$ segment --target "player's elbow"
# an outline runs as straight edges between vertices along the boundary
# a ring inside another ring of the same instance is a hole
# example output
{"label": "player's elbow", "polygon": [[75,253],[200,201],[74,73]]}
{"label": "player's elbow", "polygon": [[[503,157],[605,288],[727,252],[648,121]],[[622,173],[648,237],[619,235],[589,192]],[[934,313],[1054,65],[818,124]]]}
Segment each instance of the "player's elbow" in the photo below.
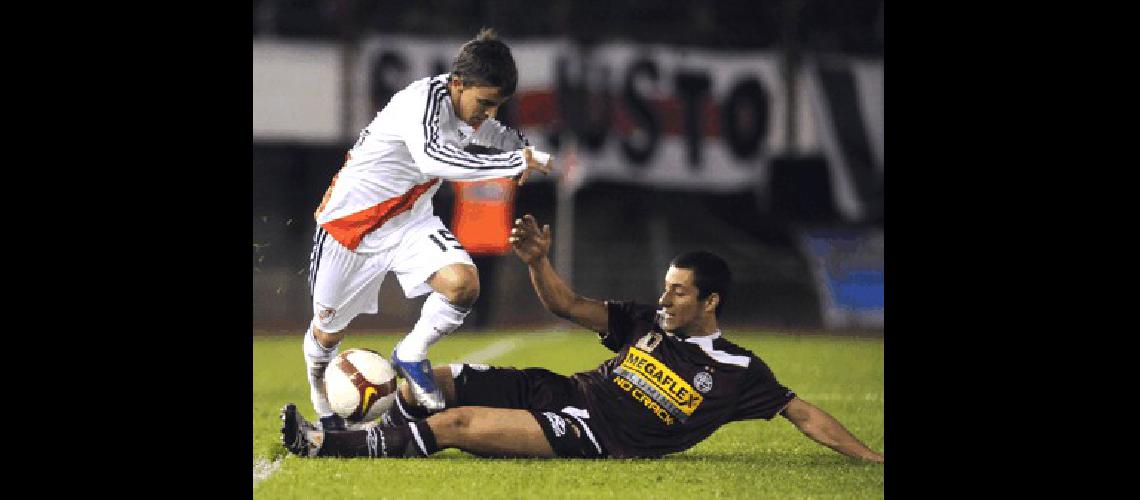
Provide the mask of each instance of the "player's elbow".
{"label": "player's elbow", "polygon": [[803,434],[817,442],[829,446],[833,446],[837,445],[837,441],[834,436],[835,434],[830,421],[823,415],[815,413],[810,413],[804,418],[794,422],[796,426]]}
{"label": "player's elbow", "polygon": [[569,320],[574,320],[574,315],[573,313],[575,304],[579,298],[575,296],[561,296],[555,298],[552,300],[545,301],[545,305],[550,312],[561,318]]}
{"label": "player's elbow", "polygon": [[563,318],[567,318],[569,314],[569,309],[568,305],[561,303],[547,300],[542,302],[547,310],[553,314],[559,317]]}
{"label": "player's elbow", "polygon": [[814,439],[821,434],[822,429],[820,425],[816,422],[808,420],[810,421],[806,421],[796,422],[795,425],[800,432]]}
{"label": "player's elbow", "polygon": [[821,430],[822,422],[820,410],[807,402],[796,398],[791,401],[781,413],[786,418],[802,432],[809,435],[813,435]]}

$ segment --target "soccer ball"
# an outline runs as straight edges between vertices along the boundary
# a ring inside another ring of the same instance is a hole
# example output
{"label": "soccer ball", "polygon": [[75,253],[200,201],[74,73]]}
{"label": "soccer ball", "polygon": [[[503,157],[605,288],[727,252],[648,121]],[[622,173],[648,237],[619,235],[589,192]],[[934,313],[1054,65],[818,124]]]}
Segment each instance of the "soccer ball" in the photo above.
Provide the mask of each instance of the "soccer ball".
{"label": "soccer ball", "polygon": [[351,422],[371,421],[377,419],[393,406],[396,396],[396,374],[387,360],[374,350],[359,348],[352,348],[339,353],[325,370],[325,389],[331,406],[334,412]]}

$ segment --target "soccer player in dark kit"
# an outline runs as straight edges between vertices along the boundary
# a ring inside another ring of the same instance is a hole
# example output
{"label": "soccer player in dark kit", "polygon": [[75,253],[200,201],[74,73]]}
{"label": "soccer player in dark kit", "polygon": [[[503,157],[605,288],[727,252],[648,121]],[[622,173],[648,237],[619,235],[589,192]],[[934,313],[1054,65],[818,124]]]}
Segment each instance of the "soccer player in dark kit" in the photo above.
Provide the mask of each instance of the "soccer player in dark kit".
{"label": "soccer player in dark kit", "polygon": [[709,252],[690,252],[675,257],[665,275],[665,288],[656,306],[618,301],[600,301],[576,295],[559,277],[547,257],[552,238],[548,224],[540,229],[532,215],[516,220],[509,239],[517,255],[528,265],[532,284],[545,307],[553,313],[598,333],[603,345],[618,354],[593,370],[565,376],[540,368],[514,369],[462,363],[434,369],[434,376],[445,397],[447,408],[434,414],[417,405],[405,382],[400,387],[395,406],[377,424],[358,430],[324,431],[305,420],[290,403],[281,412],[283,443],[288,450],[303,457],[424,457],[446,448],[455,448],[486,457],[653,458],[690,449],[729,421],[784,417],[808,437],[849,457],[881,463],[885,457],[856,439],[837,420],[781,384],[761,358],[723,338],[717,320],[730,288],[730,271],[723,260]]}

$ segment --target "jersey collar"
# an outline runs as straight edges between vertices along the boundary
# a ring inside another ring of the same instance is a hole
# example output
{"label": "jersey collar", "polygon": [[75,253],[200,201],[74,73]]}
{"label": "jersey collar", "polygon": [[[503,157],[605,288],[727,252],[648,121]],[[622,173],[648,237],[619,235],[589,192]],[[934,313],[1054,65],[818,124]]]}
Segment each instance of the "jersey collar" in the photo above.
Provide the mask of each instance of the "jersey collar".
{"label": "jersey collar", "polygon": [[716,339],[721,337],[721,332],[719,329],[708,336],[697,336],[699,337],[688,336],[683,338],[684,341],[695,344],[704,346],[710,349],[712,348],[712,342]]}
{"label": "jersey collar", "polygon": [[751,357],[739,354],[732,354],[728,352],[715,349],[713,345],[714,340],[721,337],[721,332],[718,330],[707,336],[685,338],[685,342],[699,346],[709,357],[718,362],[746,368],[750,365]]}
{"label": "jersey collar", "polygon": [[711,342],[716,339],[721,337],[721,332],[719,329],[713,332],[712,334],[704,336],[691,336],[679,333],[672,332],[661,329],[661,330],[668,335],[673,336],[684,341],[696,344],[706,343],[711,346]]}

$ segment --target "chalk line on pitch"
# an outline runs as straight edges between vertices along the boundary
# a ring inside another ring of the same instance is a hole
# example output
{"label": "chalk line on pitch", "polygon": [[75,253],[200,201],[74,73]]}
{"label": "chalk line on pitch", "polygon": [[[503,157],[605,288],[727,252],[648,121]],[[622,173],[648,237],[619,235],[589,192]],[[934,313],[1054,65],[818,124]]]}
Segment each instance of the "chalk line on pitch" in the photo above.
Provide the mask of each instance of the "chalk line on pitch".
{"label": "chalk line on pitch", "polygon": [[254,460],[253,469],[253,486],[255,487],[260,482],[266,479],[280,468],[282,458],[280,457],[272,462],[260,457]]}
{"label": "chalk line on pitch", "polygon": [[[485,363],[502,356],[512,351],[517,348],[519,344],[519,340],[514,338],[508,338],[499,340],[477,350],[457,357],[453,363]],[[556,340],[569,336],[564,332],[560,333],[544,333],[540,336],[547,340]]]}
{"label": "chalk line on pitch", "polygon": [[483,363],[499,357],[512,351],[518,346],[518,341],[511,339],[502,339],[475,351],[457,357],[455,363]]}

